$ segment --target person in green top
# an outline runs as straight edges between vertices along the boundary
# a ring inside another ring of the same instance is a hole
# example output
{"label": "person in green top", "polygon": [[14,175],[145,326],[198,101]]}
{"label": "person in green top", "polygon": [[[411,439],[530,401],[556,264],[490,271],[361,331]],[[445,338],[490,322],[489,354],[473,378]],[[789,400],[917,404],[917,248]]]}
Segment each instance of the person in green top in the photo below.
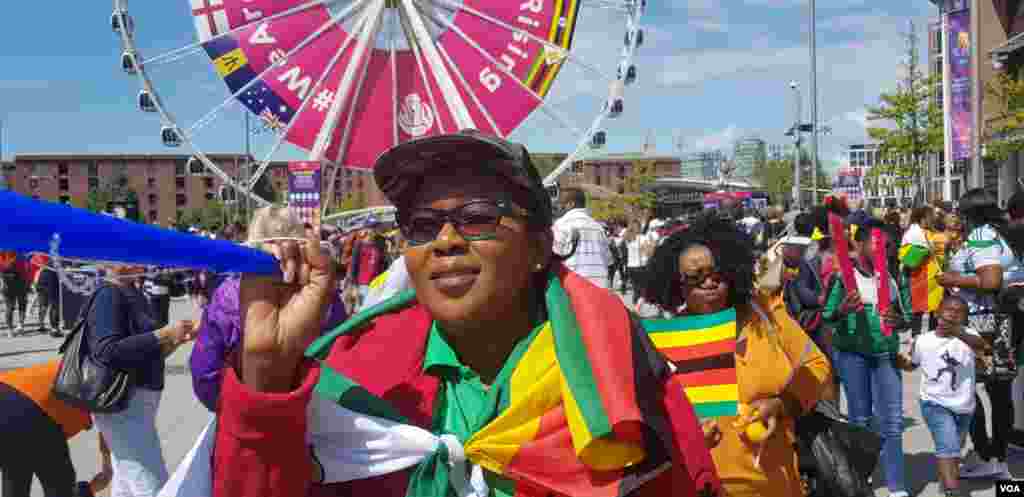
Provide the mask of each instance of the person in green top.
{"label": "person in green top", "polygon": [[[834,370],[838,372],[840,383],[846,394],[850,421],[856,425],[867,427],[873,414],[878,416],[877,426],[883,439],[882,464],[889,495],[895,497],[908,497],[905,482],[903,442],[902,436],[903,392],[901,375],[894,362],[899,349],[899,339],[895,330],[903,328],[910,318],[905,288],[899,287],[894,279],[890,282],[893,298],[888,315],[880,316],[878,310],[878,275],[874,266],[871,233],[874,228],[882,228],[882,223],[872,220],[858,228],[851,242],[851,256],[855,268],[854,275],[858,288],[846,290],[841,278],[835,278],[823,315],[834,331],[832,342]],[[895,331],[887,337],[881,330],[882,318]]]}

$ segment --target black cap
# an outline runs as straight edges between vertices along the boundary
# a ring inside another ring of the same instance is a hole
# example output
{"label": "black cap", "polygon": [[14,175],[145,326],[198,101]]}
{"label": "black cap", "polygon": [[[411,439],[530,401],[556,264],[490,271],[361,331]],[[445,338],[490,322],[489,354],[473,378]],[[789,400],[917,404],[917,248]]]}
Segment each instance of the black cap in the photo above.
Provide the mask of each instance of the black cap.
{"label": "black cap", "polygon": [[459,164],[474,165],[487,168],[519,187],[528,194],[530,205],[521,206],[529,211],[534,222],[549,226],[553,221],[552,202],[533,163],[527,150],[523,145],[514,143],[470,129],[450,134],[437,135],[411,140],[389,149],[378,158],[374,166],[374,174],[377,185],[390,202],[401,209],[418,189],[427,174],[435,167],[444,168]]}

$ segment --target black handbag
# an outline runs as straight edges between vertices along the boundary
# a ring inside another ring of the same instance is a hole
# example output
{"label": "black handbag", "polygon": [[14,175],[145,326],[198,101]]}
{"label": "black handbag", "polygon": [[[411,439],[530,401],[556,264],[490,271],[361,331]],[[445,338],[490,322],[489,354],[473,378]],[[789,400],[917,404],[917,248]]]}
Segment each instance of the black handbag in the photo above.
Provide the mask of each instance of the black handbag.
{"label": "black handbag", "polygon": [[869,430],[849,423],[832,402],[819,402],[813,411],[797,420],[796,427],[799,470],[806,486],[808,497],[865,497],[873,495],[873,489],[868,481],[878,462],[882,444],[881,436]]}
{"label": "black handbag", "polygon": [[62,358],[58,374],[52,390],[54,397],[68,404],[93,413],[115,413],[123,410],[134,393],[135,380],[132,374],[114,369],[100,363],[90,353],[86,337],[89,332],[88,318],[100,289],[97,289],[84,307],[75,325],[59,349]]}

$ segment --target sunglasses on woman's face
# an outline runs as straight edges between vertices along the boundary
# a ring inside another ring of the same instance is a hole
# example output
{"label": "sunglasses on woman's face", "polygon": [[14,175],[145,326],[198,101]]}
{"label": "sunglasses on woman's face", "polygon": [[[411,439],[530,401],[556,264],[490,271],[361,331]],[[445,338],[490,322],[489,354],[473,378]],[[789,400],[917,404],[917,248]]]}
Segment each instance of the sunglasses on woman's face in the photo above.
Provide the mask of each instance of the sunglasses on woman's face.
{"label": "sunglasses on woman's face", "polygon": [[499,224],[503,217],[522,217],[526,214],[508,201],[474,200],[450,210],[422,208],[412,210],[400,219],[400,229],[403,236],[411,245],[421,245],[435,240],[446,224],[450,223],[463,239],[470,241],[490,240],[496,238]]}
{"label": "sunglasses on woman's face", "polygon": [[715,287],[724,281],[724,274],[716,269],[707,269],[698,272],[690,273],[682,272],[679,283],[686,290],[701,287],[710,279]]}

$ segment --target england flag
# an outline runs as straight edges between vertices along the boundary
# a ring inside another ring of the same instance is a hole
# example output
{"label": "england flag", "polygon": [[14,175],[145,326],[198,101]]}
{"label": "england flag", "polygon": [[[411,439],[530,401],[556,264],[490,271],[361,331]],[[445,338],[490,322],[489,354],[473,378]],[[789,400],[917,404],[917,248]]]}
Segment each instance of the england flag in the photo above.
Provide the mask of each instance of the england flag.
{"label": "england flag", "polygon": [[223,0],[190,0],[195,24],[201,42],[205,42],[216,36],[226,33],[231,29]]}

